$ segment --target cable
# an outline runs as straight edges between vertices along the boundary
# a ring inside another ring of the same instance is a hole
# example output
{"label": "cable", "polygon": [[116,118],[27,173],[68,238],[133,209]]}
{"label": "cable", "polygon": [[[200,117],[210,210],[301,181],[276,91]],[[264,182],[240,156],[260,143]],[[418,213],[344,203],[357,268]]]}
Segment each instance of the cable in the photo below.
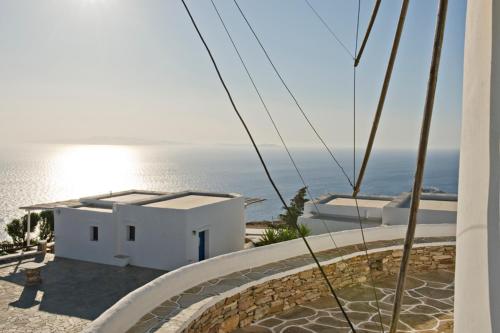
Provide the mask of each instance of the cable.
{"label": "cable", "polygon": [[329,26],[323,18],[316,10],[309,1],[310,0],[304,0],[308,6],[313,12],[316,16],[326,28],[335,39],[343,48],[352,59],[355,60],[355,56],[356,52],[355,50],[354,56],[352,53],[340,39],[330,26]]}
{"label": "cable", "polygon": [[376,303],[379,320],[381,330],[383,333],[385,332],[383,324],[382,318],[379,301],[376,290],[376,288],[371,265],[369,257],[368,250],[365,237],[364,230],[361,219],[359,207],[357,198],[353,197],[355,204],[359,222],[362,239],[364,245],[364,249],[365,255],[369,269],[369,273],[373,292],[375,301]]}
{"label": "cable", "polygon": [[[286,143],[276,123],[255,82],[235,42],[216,5],[214,0],[210,0],[217,15],[241,63],[255,91],[258,96],[260,101],[280,140],[288,156],[310,199],[318,215],[319,215],[319,209],[311,193],[307,184]],[[320,219],[329,235],[332,242],[337,250],[338,247],[326,223],[321,219]],[[342,261],[343,259],[343,255],[341,255]]]}
{"label": "cable", "polygon": [[[186,0],[181,0],[184,7],[193,25],[208,54],[219,79],[235,112],[250,140],[257,154],[268,179],[277,195],[285,208],[289,213],[290,210],[283,197],[276,185],[271,175],[256,143],[249,129],[235,104],[231,94],[220,72],[217,64],[213,56],[190,11],[185,1]],[[339,305],[342,313],[353,332],[355,333],[356,331],[337,295],[324,270],[310,246],[306,238],[300,232],[297,224],[294,224],[298,232],[311,255],[312,256],[330,291]]]}
{"label": "cable", "polygon": [[332,151],[328,146],[314,126],[291,90],[288,86],[272,60],[269,55],[255,31],[241,8],[238,3],[237,0],[233,0],[240,13],[245,21],[266,57],[273,69],[279,79],[293,100],[300,112],[303,116],[319,140],[325,148],[335,163],[339,168],[348,181],[351,187],[354,187],[353,183],[342,166],[334,155]]}
{"label": "cable", "polygon": [[[377,308],[381,332],[385,333],[382,318],[380,307],[373,275],[364,232],[363,224],[361,219],[359,207],[357,197],[353,195],[353,198],[355,202],[357,215],[358,219],[363,243],[364,247],[365,256],[369,270],[370,279],[373,293]],[[353,71],[353,172],[354,174],[353,179],[356,183],[356,90],[357,92],[356,86],[357,56],[354,60]],[[358,43],[359,29],[360,18],[361,0],[358,0],[357,17],[355,40],[355,54],[357,54]],[[353,188],[354,191],[354,185]]]}
{"label": "cable", "polygon": [[[271,114],[250,72],[244,60],[221,15],[214,1],[215,0],[210,0],[222,24],[227,35],[230,40],[237,55],[241,63],[259,98],[261,103],[269,118],[288,155],[290,160],[296,171],[308,195],[311,199],[311,202],[319,216],[319,209],[313,197],[305,180],[294,159]],[[339,249],[334,239],[332,234],[324,220],[320,219],[328,234],[335,248],[335,249]],[[378,306],[378,299],[375,294],[376,303],[379,311],[379,318],[381,318],[380,309]],[[345,261],[344,255],[340,254],[341,260]],[[359,208],[357,207],[358,213],[358,217],[360,220]],[[368,258],[367,259],[368,264],[370,264]],[[366,243],[365,245],[365,252],[366,250]],[[363,236],[363,243],[364,239],[364,233]],[[357,205],[357,199],[356,201],[356,207]],[[368,256],[367,252],[365,256]]]}
{"label": "cable", "polygon": [[[246,64],[239,51],[237,46],[230,33],[218,9],[214,2],[214,0],[210,0],[224,28],[227,35],[230,40],[247,75],[252,84],[254,89],[258,96],[262,105],[268,116],[276,132],[286,151],[289,158],[301,181],[316,211],[319,216],[319,209],[315,202],[313,197],[306,182],[293,157],[282,135],[263,98]],[[328,233],[332,242],[337,250],[338,246],[333,238],[332,234],[325,222],[321,219],[320,219]]]}
{"label": "cable", "polygon": [[[242,10],[237,1],[233,0],[238,9],[260,46],[274,70],[280,80],[287,90],[301,112],[320,140],[325,146],[334,160],[341,169],[352,188],[354,188],[353,184],[350,180],[345,171],[339,164],[314,127],[311,123],[300,105],[294,95],[288,87],[286,83],[274,64],[265,48],[248,20]],[[370,271],[370,276],[378,311],[380,323],[383,331],[382,319],[378,299],[373,281],[373,276],[371,270],[369,258],[361,218],[359,212],[359,207],[357,207],[358,219],[360,226],[365,250],[365,254]],[[360,3],[358,3],[356,38],[356,51],[357,51],[359,28]],[[353,175],[354,179],[356,174],[355,169],[355,143],[354,146],[354,151],[353,156],[354,162]],[[354,138],[355,136],[355,104],[354,106]],[[355,89],[355,66],[354,69],[354,91]],[[356,206],[358,201],[355,198]],[[335,37],[335,33],[331,35]],[[354,62],[355,57],[352,57]],[[354,99],[355,101],[355,94]]]}
{"label": "cable", "polygon": [[[243,58],[222,17],[214,1],[215,0],[210,0],[216,13],[219,18],[230,41],[240,61],[260,100],[262,105],[268,116],[287,153],[291,162],[293,165],[308,195],[311,199],[311,201],[318,215],[319,215],[319,209],[301,173],[287,145],[278,128],[278,127],[267,106]],[[323,219],[319,219],[325,228],[333,244],[335,249],[339,249],[333,237],[332,233]],[[375,291],[375,298],[378,310],[379,310],[379,320],[381,317],[378,299]],[[368,256],[366,244],[365,245],[365,253],[368,265],[370,264]],[[356,199],[356,205],[358,214],[358,218],[361,224],[359,209]],[[341,262],[345,261],[344,255],[340,253]],[[365,244],[364,234],[362,231],[363,241]],[[348,272],[349,276],[353,277],[352,273]],[[371,281],[373,281],[373,276],[371,276]],[[382,333],[383,331],[383,325],[382,327]]]}

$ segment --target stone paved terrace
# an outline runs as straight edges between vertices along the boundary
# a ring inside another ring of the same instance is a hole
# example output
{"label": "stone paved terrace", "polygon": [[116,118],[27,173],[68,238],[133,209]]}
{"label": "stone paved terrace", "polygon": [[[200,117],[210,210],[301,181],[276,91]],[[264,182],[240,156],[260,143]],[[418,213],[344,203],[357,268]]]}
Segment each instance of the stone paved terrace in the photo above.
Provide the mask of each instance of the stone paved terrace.
{"label": "stone paved terrace", "polygon": [[[166,272],[152,269],[133,267],[117,267],[55,257],[48,253],[44,258],[33,258],[7,263],[0,263],[0,332],[35,332],[39,333],[52,332],[80,332],[86,324],[94,319],[126,294]],[[24,287],[25,276],[20,270],[20,264],[33,260],[46,262],[42,270],[43,283],[38,286]]]}
{"label": "stone paved terrace", "polygon": [[[402,312],[400,318],[402,322],[398,328],[400,332],[451,333],[453,329],[454,273],[449,271],[441,270],[440,271],[412,274],[407,281],[407,290],[404,298]],[[325,333],[330,332],[347,333],[351,331],[341,312],[339,307],[333,297],[325,296],[318,300],[306,303],[284,312],[263,319],[248,327],[238,329],[232,333]],[[339,296],[344,303],[348,316],[355,326],[358,333],[373,332],[381,332],[379,319],[376,304],[373,300],[372,288],[365,283],[362,287],[353,287],[342,289],[338,291]],[[385,332],[389,329],[392,305],[396,283],[396,275],[376,282],[380,302],[381,314]]]}
{"label": "stone paved terrace", "polygon": [[[175,316],[180,314],[191,306],[206,299],[223,293],[230,290],[267,277],[311,264],[313,261],[309,254],[275,262],[270,264],[234,273],[214,280],[208,281],[186,291],[185,291],[165,302],[142,318],[136,325],[129,329],[128,333],[132,333],[155,332],[170,321],[175,320]],[[317,254],[319,261],[326,261],[341,256],[365,250],[362,244],[359,244],[321,252]],[[400,240],[380,241],[371,242],[367,244],[369,249],[383,248],[402,244],[404,240]],[[416,238],[415,243],[447,242],[456,240],[453,237],[442,237],[438,238]],[[263,330],[261,326],[256,326],[252,332],[261,333],[269,332],[269,330]],[[439,287],[447,288],[446,292],[447,294],[452,286],[439,284]],[[383,293],[389,293],[388,288],[383,288],[379,291]],[[369,294],[363,292],[360,296],[360,301]],[[305,332],[290,330],[285,333],[301,332]],[[334,332],[326,330],[317,332]],[[373,297],[373,293],[369,293],[370,297]],[[388,296],[384,301],[389,301]],[[391,283],[387,281],[383,283]],[[429,331],[425,333],[435,332]]]}

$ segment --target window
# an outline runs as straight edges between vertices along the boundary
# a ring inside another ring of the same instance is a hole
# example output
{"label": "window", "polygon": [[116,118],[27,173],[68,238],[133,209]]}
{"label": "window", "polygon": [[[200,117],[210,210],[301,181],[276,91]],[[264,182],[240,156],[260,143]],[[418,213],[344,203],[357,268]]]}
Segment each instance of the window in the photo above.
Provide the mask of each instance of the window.
{"label": "window", "polygon": [[127,237],[128,241],[135,241],[135,226],[128,226],[128,228]]}
{"label": "window", "polygon": [[91,241],[98,241],[98,227],[96,226],[92,226],[90,231],[91,233]]}

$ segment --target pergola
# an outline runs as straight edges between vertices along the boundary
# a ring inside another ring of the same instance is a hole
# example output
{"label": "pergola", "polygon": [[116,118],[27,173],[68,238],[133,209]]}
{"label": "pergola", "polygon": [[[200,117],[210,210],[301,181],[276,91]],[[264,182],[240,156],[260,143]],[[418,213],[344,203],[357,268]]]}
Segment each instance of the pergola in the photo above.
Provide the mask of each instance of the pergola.
{"label": "pergola", "polygon": [[35,204],[27,206],[20,207],[18,208],[27,212],[27,236],[26,238],[27,246],[30,246],[31,231],[31,212],[36,211],[41,211],[48,210],[53,211],[57,207],[75,207],[81,205],[81,202],[77,199],[71,199],[69,200],[52,202],[48,203],[43,203]]}

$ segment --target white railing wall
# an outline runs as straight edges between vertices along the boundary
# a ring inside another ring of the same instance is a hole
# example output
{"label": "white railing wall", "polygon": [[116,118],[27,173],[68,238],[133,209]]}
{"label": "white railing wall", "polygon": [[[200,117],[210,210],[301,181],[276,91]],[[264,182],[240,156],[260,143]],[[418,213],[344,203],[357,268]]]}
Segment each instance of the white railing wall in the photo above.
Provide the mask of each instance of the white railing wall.
{"label": "white railing wall", "polygon": [[[128,294],[110,308],[103,313],[86,328],[85,332],[123,332],[130,328],[146,314],[167,300],[203,282],[239,271],[306,254],[309,252],[301,239],[291,241],[230,253],[189,265],[167,273]],[[405,238],[406,226],[399,225],[365,229],[365,237],[367,242]],[[455,236],[456,224],[440,224],[438,225],[418,225],[415,237],[440,237]],[[362,243],[360,230],[349,230],[333,233],[332,235],[338,247]],[[325,251],[334,247],[328,234],[307,237],[314,252]]]}

